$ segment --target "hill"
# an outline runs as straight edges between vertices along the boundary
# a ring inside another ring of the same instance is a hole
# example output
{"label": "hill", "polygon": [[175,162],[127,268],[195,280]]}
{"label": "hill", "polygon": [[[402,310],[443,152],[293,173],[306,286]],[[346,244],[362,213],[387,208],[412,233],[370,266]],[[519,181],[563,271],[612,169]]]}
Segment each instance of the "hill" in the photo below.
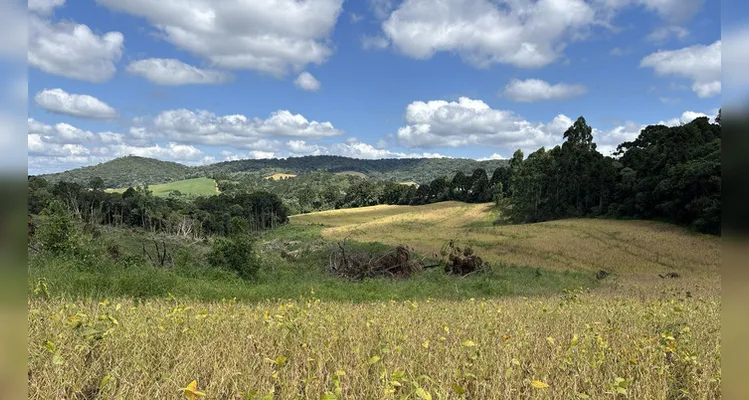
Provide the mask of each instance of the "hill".
{"label": "hill", "polygon": [[136,156],[126,156],[95,165],[70,170],[53,174],[42,175],[42,177],[51,182],[64,181],[73,182],[86,185],[90,182],[92,178],[99,177],[104,180],[105,188],[124,188],[146,184],[151,185],[181,180],[194,175],[195,168],[178,163]]}
{"label": "hill", "polygon": [[[193,178],[191,179],[182,180],[161,184],[149,185],[149,188],[155,196],[159,196],[163,197],[167,196],[174,191],[177,191],[185,195],[192,196],[208,196],[218,194],[215,180],[208,178]],[[125,191],[128,188],[119,188],[115,189],[109,189],[106,191],[120,193]]]}
{"label": "hill", "polygon": [[310,172],[325,171],[333,173],[360,174],[376,179],[399,181],[414,181],[418,183],[427,183],[440,176],[451,176],[460,171],[470,175],[476,168],[484,168],[489,174],[498,167],[506,164],[507,160],[495,160],[479,161],[471,159],[451,158],[373,159],[359,159],[337,156],[324,156],[315,156],[293,157],[283,159],[241,160],[221,162],[198,168],[207,176],[211,176],[216,173],[259,173],[266,175],[281,172],[297,175]]}
{"label": "hill", "polygon": [[460,171],[470,175],[476,168],[484,168],[490,175],[495,168],[505,164],[506,160],[477,161],[470,159],[451,158],[389,159],[366,160],[336,156],[311,156],[256,160],[252,159],[221,162],[204,166],[192,167],[177,163],[135,156],[126,156],[95,165],[41,176],[49,181],[54,182],[64,180],[86,185],[95,177],[102,177],[107,188],[120,188],[145,184],[152,185],[199,177],[213,177],[217,174],[237,175],[248,174],[256,174],[260,176],[270,176],[274,174],[297,175],[313,172],[323,171],[369,177],[374,179],[389,180],[398,182],[411,181],[422,184],[441,176],[451,176]]}

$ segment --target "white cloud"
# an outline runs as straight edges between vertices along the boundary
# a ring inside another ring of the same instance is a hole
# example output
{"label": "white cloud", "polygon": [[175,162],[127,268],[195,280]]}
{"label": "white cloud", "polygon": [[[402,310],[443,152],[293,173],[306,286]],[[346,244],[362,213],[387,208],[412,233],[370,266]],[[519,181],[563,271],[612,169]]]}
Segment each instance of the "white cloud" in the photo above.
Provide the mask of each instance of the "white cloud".
{"label": "white cloud", "polygon": [[122,56],[124,41],[123,35],[119,32],[109,32],[101,36],[93,33],[89,27],[85,25],[66,22],[52,23],[33,14],[28,17],[30,35],[28,43],[28,64],[50,74],[96,83],[109,80],[116,72],[115,64]]}
{"label": "white cloud", "polygon": [[379,36],[371,36],[365,35],[360,38],[361,43],[363,49],[367,50],[372,49],[386,49],[389,45],[389,41],[385,37]]}
{"label": "white cloud", "polygon": [[462,97],[456,103],[439,100],[426,102],[418,101],[408,104],[406,112],[406,126],[398,128],[397,137],[400,144],[410,147],[456,147],[470,145],[504,146],[512,148],[535,148],[556,143],[561,139],[563,133],[572,123],[571,119],[560,114],[547,124],[526,121],[510,111],[493,109],[483,101]]}
{"label": "white cloud", "polygon": [[595,128],[593,130],[594,141],[597,145],[597,150],[605,155],[612,155],[618,145],[624,142],[632,141],[638,137],[641,131],[649,125],[665,125],[671,127],[686,124],[699,117],[708,117],[710,121],[714,123],[714,118],[717,114],[717,110],[713,110],[716,111],[710,115],[701,112],[687,111],[683,112],[681,116],[664,121],[654,122],[650,124],[640,124],[630,121],[609,130],[599,130]]}
{"label": "white cloud", "polygon": [[130,74],[141,76],[156,84],[165,85],[208,84],[219,84],[228,82],[232,80],[232,74],[222,71],[201,69],[176,59],[150,58],[132,62],[128,65],[127,70]]}
{"label": "white cloud", "polygon": [[506,160],[507,158],[497,153],[494,153],[488,157],[485,157],[477,159],[477,161],[499,160]]}
{"label": "white cloud", "polygon": [[95,97],[79,94],[70,94],[61,89],[44,90],[39,92],[34,97],[35,102],[46,110],[57,113],[86,118],[99,118],[103,119],[117,117],[117,111],[111,106]]}
{"label": "white cloud", "polygon": [[618,47],[614,47],[609,53],[610,55],[617,56],[622,56],[630,53],[632,51],[631,50],[624,48]]}
{"label": "white cloud", "polygon": [[686,124],[692,121],[697,118],[702,117],[708,117],[711,122],[714,122],[714,118],[717,114],[717,112],[711,116],[707,114],[699,112],[691,111],[684,111],[681,116],[677,118],[673,118],[665,121],[659,121],[658,124],[669,126],[674,126]]}
{"label": "white cloud", "polygon": [[652,33],[650,33],[647,37],[648,40],[655,42],[662,42],[673,36],[681,40],[686,39],[689,35],[689,31],[685,28],[678,26],[664,26],[656,28]]}
{"label": "white cloud", "polygon": [[721,90],[721,41],[719,40],[710,45],[695,45],[677,50],[661,51],[651,54],[641,60],[640,67],[652,67],[658,75],[675,75],[684,77],[693,81],[692,90],[701,98],[710,97],[720,94]]}
{"label": "white cloud", "polygon": [[292,137],[317,139],[341,135],[342,131],[337,129],[329,122],[310,121],[300,114],[294,114],[286,110],[280,110],[272,113],[267,119],[249,118],[241,114],[221,116],[203,110],[193,111],[180,109],[161,112],[154,120],[154,128],[155,132],[177,142],[192,143],[217,146],[221,145],[268,151],[276,147],[272,140],[279,137]]}
{"label": "white cloud", "polygon": [[305,71],[300,73],[294,82],[296,86],[297,86],[307,91],[316,91],[320,89],[321,85],[320,82],[310,73]]}
{"label": "white cloud", "polygon": [[130,0],[96,0],[100,4],[115,10],[146,18],[160,33],[165,40],[193,55],[207,59],[213,65],[225,68],[254,70],[280,77],[285,75],[289,69],[298,72],[310,63],[321,64],[333,53],[328,38],[342,10],[342,0],[310,0],[302,2],[294,0],[259,0],[255,1],[233,0],[214,1],[210,0],[174,1]]}
{"label": "white cloud", "polygon": [[155,143],[152,137],[147,140],[143,138],[131,140],[130,135],[111,132],[90,132],[65,123],[50,125],[28,118],[27,152],[29,172],[37,173],[62,170],[101,162],[114,158],[129,155],[134,155],[195,164],[210,162],[212,158],[204,155],[203,151],[190,144],[183,144],[172,142],[164,144]]}
{"label": "white cloud", "polygon": [[286,148],[289,152],[291,156],[314,155],[337,155],[347,157],[363,159],[402,158],[442,158],[448,157],[438,153],[410,153],[398,152],[385,149],[381,149],[366,143],[355,141],[343,143],[335,143],[327,145],[310,144],[303,140],[291,140],[286,143]]}
{"label": "white cloud", "polygon": [[31,12],[35,12],[41,14],[47,14],[51,13],[53,9],[64,5],[65,0],[28,0],[28,10]]}
{"label": "white cloud", "polygon": [[567,42],[582,37],[585,30],[596,22],[594,9],[582,0],[544,0],[536,2],[514,1],[498,5],[488,0],[447,0],[436,2],[429,0],[405,0],[382,25],[383,31],[397,49],[408,56],[418,59],[428,59],[438,52],[455,52],[468,62],[478,67],[485,67],[495,63],[503,63],[525,68],[543,66],[557,60]]}
{"label": "white cloud", "polygon": [[355,23],[354,24],[359,22],[365,18],[361,15],[356,13],[351,12],[353,13],[349,13],[349,15],[351,23]]}
{"label": "white cloud", "polygon": [[567,99],[584,94],[587,90],[584,85],[560,83],[552,85],[542,80],[534,79],[520,80],[514,79],[504,88],[504,95],[512,100],[519,102],[532,102],[546,100]]}
{"label": "white cloud", "polygon": [[153,158],[164,160],[179,161],[196,161],[201,160],[204,156],[202,151],[191,145],[179,144],[171,142],[164,146],[157,144],[145,147],[140,147],[121,144],[115,145],[110,147],[115,157],[130,155]]}
{"label": "white cloud", "polygon": [[666,21],[676,24],[681,24],[687,22],[697,14],[703,5],[704,0],[637,0],[638,3],[658,13]]}

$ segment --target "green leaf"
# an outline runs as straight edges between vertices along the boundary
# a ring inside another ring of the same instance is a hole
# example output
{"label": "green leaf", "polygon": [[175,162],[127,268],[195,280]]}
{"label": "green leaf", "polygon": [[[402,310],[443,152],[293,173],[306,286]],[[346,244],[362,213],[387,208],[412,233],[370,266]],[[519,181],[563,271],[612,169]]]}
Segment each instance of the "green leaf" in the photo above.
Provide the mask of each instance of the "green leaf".
{"label": "green leaf", "polygon": [[420,388],[416,389],[415,393],[420,399],[425,400],[432,400],[432,398],[431,394],[427,392],[422,388],[418,387]]}
{"label": "green leaf", "polygon": [[337,396],[335,394],[328,392],[320,396],[320,400],[337,400]]}
{"label": "green leaf", "polygon": [[52,363],[55,365],[62,365],[64,364],[64,360],[59,350],[56,352],[55,352],[52,358]]}
{"label": "green leaf", "polygon": [[466,390],[462,387],[456,383],[455,382],[452,386],[453,391],[454,391],[458,394],[465,394],[466,392]]}
{"label": "green leaf", "polygon": [[368,364],[371,365],[375,364],[376,363],[382,359],[380,357],[375,355],[376,356],[372,356],[368,361]]}

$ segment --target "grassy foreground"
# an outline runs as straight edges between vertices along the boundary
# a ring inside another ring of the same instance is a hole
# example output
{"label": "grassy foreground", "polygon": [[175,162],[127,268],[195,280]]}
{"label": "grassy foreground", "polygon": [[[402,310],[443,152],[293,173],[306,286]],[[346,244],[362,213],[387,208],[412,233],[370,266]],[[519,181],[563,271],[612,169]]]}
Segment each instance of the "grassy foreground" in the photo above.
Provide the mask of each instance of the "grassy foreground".
{"label": "grassy foreground", "polygon": [[[217,194],[216,182],[213,179],[202,177],[176,181],[163,184],[148,185],[149,190],[153,191],[153,195],[163,197],[167,196],[173,191],[178,191],[185,195],[204,196],[208,196]],[[107,191],[119,193],[124,192],[127,188],[121,188],[117,189],[111,189]]]}
{"label": "grassy foreground", "polygon": [[[28,398],[96,399],[185,399],[182,389],[194,380],[208,399],[721,399],[721,366],[719,240],[665,224],[637,221],[570,220],[520,226],[493,226],[489,206],[443,203],[417,207],[374,207],[293,216],[292,224],[266,234],[259,247],[265,263],[256,282],[243,281],[228,273],[200,265],[206,245],[199,241],[167,241],[179,263],[169,270],[112,260],[95,268],[80,266],[78,261],[29,257]],[[331,245],[351,234],[353,249],[376,250],[387,244],[410,244],[425,256],[437,251],[448,240],[457,237],[495,265],[491,273],[463,278],[446,277],[434,269],[408,280],[377,279],[355,283],[328,276],[323,271]],[[100,241],[114,241],[134,257],[139,250],[141,238],[129,231],[105,230]],[[594,277],[596,269],[607,269],[615,274],[597,283]],[[680,279],[660,279],[657,273],[679,271]]]}
{"label": "grassy foreground", "polygon": [[562,297],[494,300],[431,301],[354,304],[322,302],[311,296],[297,301],[265,302],[255,305],[236,303],[114,300],[110,302],[72,302],[62,299],[29,301],[29,398],[86,398],[175,399],[183,397],[179,390],[195,379],[208,399],[388,399],[393,398],[430,399],[572,399],[577,398],[720,399],[720,302],[672,287],[662,295],[643,299],[623,298],[611,293],[570,293]]}

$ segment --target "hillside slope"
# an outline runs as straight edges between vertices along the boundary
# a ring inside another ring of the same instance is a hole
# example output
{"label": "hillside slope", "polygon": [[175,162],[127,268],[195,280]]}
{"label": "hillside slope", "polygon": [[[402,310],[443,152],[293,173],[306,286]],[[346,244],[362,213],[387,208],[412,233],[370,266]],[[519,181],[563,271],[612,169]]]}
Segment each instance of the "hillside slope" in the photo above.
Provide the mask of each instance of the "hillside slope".
{"label": "hillside slope", "polygon": [[95,165],[70,170],[53,174],[41,175],[50,182],[65,181],[74,182],[84,185],[88,184],[93,177],[101,177],[104,181],[105,187],[112,188],[119,188],[147,184],[151,185],[181,180],[195,175],[195,168],[174,162],[162,161],[157,159],[134,156],[126,156]]}
{"label": "hillside slope", "polygon": [[651,221],[587,219],[569,219],[531,224],[495,226],[491,223],[495,215],[490,204],[470,204],[458,202],[443,202],[422,206],[377,206],[309,213],[290,217],[293,224],[323,224],[323,236],[338,240],[348,237],[358,241],[377,241],[392,245],[406,244],[427,255],[438,254],[444,244],[455,238],[460,245],[471,245],[478,255],[493,263],[536,267],[552,270],[604,270],[619,274],[646,275],[658,280],[657,275],[677,271],[684,276],[717,277],[720,264],[720,241],[715,236],[696,234],[675,225]]}
{"label": "hillside slope", "polygon": [[54,174],[42,175],[46,179],[53,182],[64,180],[87,184],[93,177],[102,177],[107,188],[119,188],[147,184],[151,185],[198,177],[212,177],[216,174],[234,174],[251,173],[267,176],[276,173],[284,173],[296,175],[318,171],[325,171],[333,173],[363,174],[372,179],[394,180],[398,182],[409,181],[420,183],[428,182],[440,176],[451,176],[460,171],[469,175],[477,168],[483,168],[491,175],[494,169],[505,164],[507,160],[496,160],[480,161],[456,158],[386,159],[368,160],[334,156],[308,156],[283,159],[242,160],[221,162],[204,166],[192,167],[173,162],[169,162],[134,156],[127,156],[96,165],[74,169]]}

